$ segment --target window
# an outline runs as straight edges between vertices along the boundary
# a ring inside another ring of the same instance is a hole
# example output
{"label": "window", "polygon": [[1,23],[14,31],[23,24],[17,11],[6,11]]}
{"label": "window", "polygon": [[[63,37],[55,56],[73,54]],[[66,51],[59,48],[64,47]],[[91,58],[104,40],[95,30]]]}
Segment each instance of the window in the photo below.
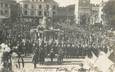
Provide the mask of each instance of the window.
{"label": "window", "polygon": [[8,12],[9,11],[5,10],[5,14],[8,14]]}
{"label": "window", "polygon": [[34,7],[34,5],[31,5],[32,10]]}
{"label": "window", "polygon": [[24,11],[24,15],[28,15],[28,11]]}
{"label": "window", "polygon": [[40,17],[42,15],[42,11],[40,11],[38,13]]}
{"label": "window", "polygon": [[57,12],[53,12],[53,17],[56,13]]}
{"label": "window", "polygon": [[1,3],[1,7],[3,7],[3,3]]}
{"label": "window", "polygon": [[35,15],[35,11],[31,11],[31,14],[32,16]]}
{"label": "window", "polygon": [[44,10],[44,15],[47,16],[47,12],[45,11]]}
{"label": "window", "polygon": [[49,11],[44,11],[44,15],[46,16],[49,16]]}
{"label": "window", "polygon": [[54,4],[53,9],[56,9],[56,6]]}
{"label": "window", "polygon": [[8,6],[8,4],[5,4],[6,9]]}
{"label": "window", "polygon": [[47,12],[47,16],[49,16],[49,12]]}
{"label": "window", "polygon": [[39,5],[39,9],[42,9],[42,5]]}
{"label": "window", "polygon": [[28,4],[26,4],[25,3],[24,8],[28,8]]}
{"label": "window", "polygon": [[3,15],[4,14],[2,9],[1,11],[0,9],[0,15]]}
{"label": "window", "polygon": [[49,5],[46,5],[46,8],[49,9]]}

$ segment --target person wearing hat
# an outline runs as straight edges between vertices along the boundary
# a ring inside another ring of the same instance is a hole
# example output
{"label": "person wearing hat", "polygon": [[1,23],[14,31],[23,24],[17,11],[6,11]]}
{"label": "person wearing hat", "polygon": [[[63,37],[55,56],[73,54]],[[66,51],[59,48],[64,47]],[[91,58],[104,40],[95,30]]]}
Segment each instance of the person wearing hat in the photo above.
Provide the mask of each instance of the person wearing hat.
{"label": "person wearing hat", "polygon": [[61,45],[59,45],[58,53],[57,62],[58,64],[62,64],[64,55],[63,47],[62,43]]}
{"label": "person wearing hat", "polygon": [[10,52],[11,50],[8,46],[8,44],[7,46],[4,42],[2,45],[1,43],[1,47],[3,50],[3,52],[1,60],[3,67],[3,69],[12,70],[12,67],[11,69],[12,65],[12,64]]}
{"label": "person wearing hat", "polygon": [[34,54],[32,59],[33,65],[34,63],[34,68],[38,67],[37,66],[37,64],[39,60],[38,56],[39,58],[39,49],[37,47],[34,52]]}
{"label": "person wearing hat", "polygon": [[40,64],[44,64],[45,60],[45,52],[44,47],[41,47],[39,51]]}
{"label": "person wearing hat", "polygon": [[52,48],[49,55],[50,55],[51,62],[53,62],[53,58],[55,57],[54,49]]}

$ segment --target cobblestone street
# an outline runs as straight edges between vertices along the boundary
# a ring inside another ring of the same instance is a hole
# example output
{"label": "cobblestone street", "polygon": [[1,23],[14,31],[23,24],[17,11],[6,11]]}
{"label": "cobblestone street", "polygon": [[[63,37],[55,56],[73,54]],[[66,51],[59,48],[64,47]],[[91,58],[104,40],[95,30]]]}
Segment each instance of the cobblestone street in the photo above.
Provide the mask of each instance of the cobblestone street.
{"label": "cobblestone street", "polygon": [[[63,71],[61,72],[63,72],[67,69],[69,71],[71,71],[75,72],[74,69],[75,67],[76,69],[79,68],[79,65],[75,64],[77,65],[49,65],[51,66],[47,65],[49,66],[45,65],[37,65],[37,67],[38,68],[34,69],[32,64],[29,63],[28,65],[27,63],[24,69],[15,69],[14,72],[58,72],[58,70],[62,69]],[[74,70],[72,70],[72,69],[73,69]]]}
{"label": "cobblestone street", "polygon": [[[20,68],[20,69],[15,68],[15,67],[13,68],[14,72],[65,72],[67,70],[67,71],[71,71],[71,72],[77,72],[77,69],[79,69],[79,65],[83,61],[79,59],[64,59],[64,63],[61,65],[52,64],[52,65],[40,65],[40,64],[37,64],[37,68],[34,68],[33,64],[32,63],[25,63],[25,67],[24,68]],[[56,59],[54,61],[56,61]],[[72,60],[70,61],[70,60]],[[47,59],[48,60],[48,59]],[[28,60],[29,61],[29,60]],[[75,71],[76,70],[76,71]]]}

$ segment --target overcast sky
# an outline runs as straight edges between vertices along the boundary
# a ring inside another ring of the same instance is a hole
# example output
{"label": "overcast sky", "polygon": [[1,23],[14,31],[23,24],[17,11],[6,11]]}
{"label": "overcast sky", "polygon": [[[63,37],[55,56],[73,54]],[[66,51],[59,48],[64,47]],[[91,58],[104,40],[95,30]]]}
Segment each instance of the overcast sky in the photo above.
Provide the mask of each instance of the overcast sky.
{"label": "overcast sky", "polygon": [[[75,0],[56,0],[54,1],[58,2],[60,6],[67,6],[68,5],[76,3],[75,2]],[[91,0],[92,3],[99,3],[103,0]],[[104,0],[102,1],[106,1],[108,0]]]}
{"label": "overcast sky", "polygon": [[[76,0],[55,0],[59,5],[60,6],[66,6],[72,4],[74,4]],[[92,3],[100,3],[102,0],[95,0],[91,0]],[[104,1],[109,1],[107,0],[103,0]],[[18,1],[20,0],[16,0]]]}

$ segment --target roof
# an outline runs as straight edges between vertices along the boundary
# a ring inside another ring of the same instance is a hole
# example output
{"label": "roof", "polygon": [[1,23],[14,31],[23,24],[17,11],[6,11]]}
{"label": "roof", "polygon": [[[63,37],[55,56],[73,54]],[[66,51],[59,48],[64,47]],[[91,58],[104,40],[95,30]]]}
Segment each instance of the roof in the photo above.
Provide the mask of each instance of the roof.
{"label": "roof", "polygon": [[57,13],[58,16],[74,16],[75,9],[75,5],[73,4],[74,5],[70,5],[66,7],[59,7]]}
{"label": "roof", "polygon": [[[57,5],[59,4],[55,1],[53,0],[44,0],[45,2],[50,3]],[[32,0],[19,0],[19,2],[32,2]],[[38,1],[40,0],[35,0],[36,4],[38,2],[36,1],[40,2]]]}
{"label": "roof", "polygon": [[56,1],[52,0],[45,0],[45,2],[52,2],[50,3],[58,4]]}
{"label": "roof", "polygon": [[7,3],[16,3],[16,0],[0,0],[0,2]]}
{"label": "roof", "polygon": [[0,0],[1,1],[17,1],[15,0]]}

